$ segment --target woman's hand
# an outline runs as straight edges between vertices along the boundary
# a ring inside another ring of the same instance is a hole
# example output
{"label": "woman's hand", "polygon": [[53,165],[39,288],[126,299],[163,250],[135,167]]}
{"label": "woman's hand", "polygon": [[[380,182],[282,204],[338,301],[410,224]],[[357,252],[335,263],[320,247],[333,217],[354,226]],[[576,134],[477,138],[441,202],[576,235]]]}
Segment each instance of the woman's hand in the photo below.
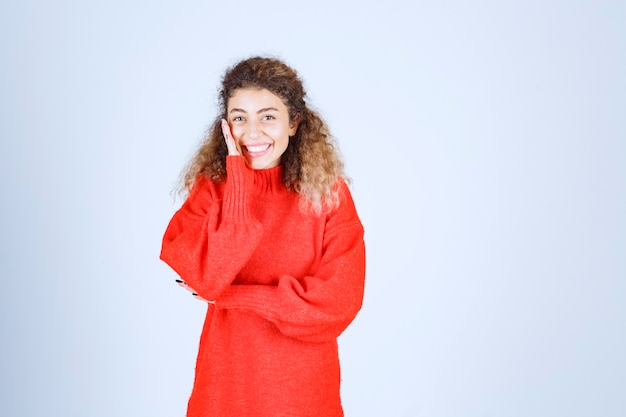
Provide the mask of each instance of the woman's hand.
{"label": "woman's hand", "polygon": [[221,124],[223,134],[228,150],[228,155],[234,156],[241,155],[240,149],[238,147],[232,135],[228,122],[223,118]]}
{"label": "woman's hand", "polygon": [[198,295],[196,291],[189,286],[186,282],[180,279],[176,279],[177,284],[183,288],[191,292],[195,299],[206,302],[210,304],[215,304],[215,301],[210,301],[203,298]]}

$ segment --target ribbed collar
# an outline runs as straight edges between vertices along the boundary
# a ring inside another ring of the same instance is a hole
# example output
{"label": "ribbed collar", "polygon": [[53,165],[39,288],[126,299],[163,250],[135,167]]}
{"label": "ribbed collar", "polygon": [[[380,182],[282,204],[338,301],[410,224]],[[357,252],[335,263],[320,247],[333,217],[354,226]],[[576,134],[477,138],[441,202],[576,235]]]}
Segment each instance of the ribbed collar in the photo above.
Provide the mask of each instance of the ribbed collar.
{"label": "ribbed collar", "polygon": [[261,195],[266,194],[275,194],[280,192],[284,192],[285,188],[283,181],[283,171],[282,166],[279,166],[272,168],[261,170],[254,170],[254,184],[255,192]]}

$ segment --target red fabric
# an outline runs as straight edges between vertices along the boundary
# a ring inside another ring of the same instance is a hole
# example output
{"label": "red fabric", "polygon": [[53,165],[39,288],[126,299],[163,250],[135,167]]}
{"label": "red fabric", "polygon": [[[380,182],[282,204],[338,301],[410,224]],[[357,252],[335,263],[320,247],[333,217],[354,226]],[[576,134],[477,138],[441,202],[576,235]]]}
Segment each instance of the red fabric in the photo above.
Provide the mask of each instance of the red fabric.
{"label": "red fabric", "polygon": [[283,184],[281,167],[257,171],[248,169],[242,156],[227,156],[227,181],[223,184],[215,184],[203,176],[199,177],[185,202],[172,218],[164,236],[161,256],[201,297],[217,302],[209,306],[200,341],[194,385],[188,406],[188,416],[243,417],[248,416],[343,417],[340,399],[340,372],[336,339],[355,317],[362,305],[365,271],[365,251],[362,227],[346,184],[340,180],[341,205],[332,212],[318,216],[300,211],[298,194],[286,190]]}

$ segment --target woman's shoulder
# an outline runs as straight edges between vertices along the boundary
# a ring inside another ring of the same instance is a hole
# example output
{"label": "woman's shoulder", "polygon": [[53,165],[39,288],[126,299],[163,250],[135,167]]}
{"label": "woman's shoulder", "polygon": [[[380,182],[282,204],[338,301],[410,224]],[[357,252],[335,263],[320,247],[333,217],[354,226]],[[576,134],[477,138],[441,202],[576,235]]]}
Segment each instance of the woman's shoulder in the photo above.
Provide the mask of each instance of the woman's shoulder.
{"label": "woman's shoulder", "polygon": [[338,177],[334,185],[335,190],[337,194],[338,202],[338,206],[346,206],[355,210],[354,203],[350,187],[351,183],[350,179],[343,177]]}
{"label": "woman's shoulder", "polygon": [[329,220],[338,225],[343,224],[361,224],[350,188],[350,180],[343,177],[338,177],[334,186],[336,194],[334,208],[328,213]]}
{"label": "woman's shoulder", "polygon": [[187,197],[187,200],[203,200],[208,199],[212,200],[219,199],[223,192],[223,184],[215,181],[209,177],[204,173],[200,173],[192,184]]}

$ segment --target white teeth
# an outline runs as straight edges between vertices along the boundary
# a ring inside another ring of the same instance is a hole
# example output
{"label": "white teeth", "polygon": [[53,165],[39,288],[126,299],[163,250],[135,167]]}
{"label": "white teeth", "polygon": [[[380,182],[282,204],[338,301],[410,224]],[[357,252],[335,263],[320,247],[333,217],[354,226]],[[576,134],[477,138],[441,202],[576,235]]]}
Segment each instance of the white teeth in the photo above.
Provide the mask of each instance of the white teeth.
{"label": "white teeth", "polygon": [[270,145],[268,144],[263,144],[265,145],[246,146],[246,148],[249,152],[254,153],[261,152],[267,149]]}

